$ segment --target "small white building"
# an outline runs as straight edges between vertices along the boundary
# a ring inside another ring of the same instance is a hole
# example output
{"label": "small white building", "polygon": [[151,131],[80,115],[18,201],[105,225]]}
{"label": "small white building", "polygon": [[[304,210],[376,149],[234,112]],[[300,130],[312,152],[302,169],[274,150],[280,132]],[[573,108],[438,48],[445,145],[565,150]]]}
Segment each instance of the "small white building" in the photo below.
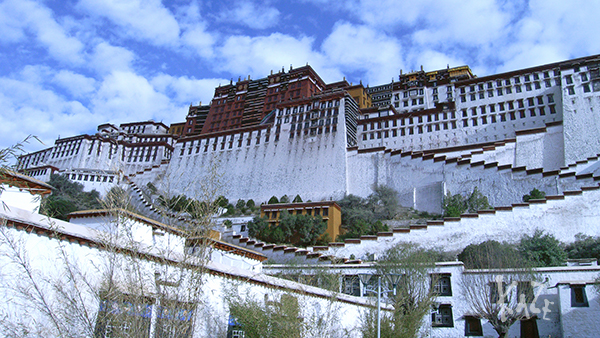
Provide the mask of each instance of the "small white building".
{"label": "small white building", "polygon": [[[518,309],[520,293],[526,295],[523,312],[524,318],[513,324],[506,337],[525,337],[529,338],[550,337],[595,337],[600,330],[600,324],[597,319],[600,315],[600,299],[596,280],[600,275],[600,267],[595,263],[578,263],[568,266],[537,268],[532,271],[500,270],[477,270],[465,269],[462,261],[437,263],[429,273],[431,280],[424,281],[439,292],[430,316],[426,316],[423,331],[428,337],[450,337],[477,336],[494,338],[498,336],[492,325],[474,310],[475,301],[473,295],[487,299],[493,296],[495,291],[489,283],[495,282],[497,275],[502,277],[506,293],[512,295],[507,301],[507,308]],[[359,275],[376,273],[374,263],[329,265],[326,269],[340,277],[340,292],[368,298],[375,298],[373,293],[368,293],[359,279]],[[323,265],[269,265],[264,268],[265,273],[270,274],[294,276],[319,275],[324,269]],[[382,277],[383,287],[391,288]],[[535,282],[534,287],[529,288],[531,280]],[[371,289],[373,284],[369,282]]]}

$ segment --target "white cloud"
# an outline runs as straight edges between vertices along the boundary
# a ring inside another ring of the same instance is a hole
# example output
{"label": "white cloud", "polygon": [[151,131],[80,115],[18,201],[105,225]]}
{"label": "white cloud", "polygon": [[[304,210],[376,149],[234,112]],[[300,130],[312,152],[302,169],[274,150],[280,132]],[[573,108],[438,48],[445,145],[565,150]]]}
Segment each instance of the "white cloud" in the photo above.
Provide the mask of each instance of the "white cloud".
{"label": "white cloud", "polygon": [[[467,64],[462,60],[434,50],[425,50],[420,53],[415,55],[410,55],[415,58],[409,63],[419,66],[423,66],[424,70],[428,71],[433,70],[445,69],[447,67],[455,67],[465,65]],[[404,73],[411,71],[408,69],[404,69]]]}
{"label": "white cloud", "polygon": [[341,73],[333,67],[320,53],[313,51],[312,46],[314,39],[307,37],[295,38],[291,36],[277,33],[266,36],[253,37],[243,36],[232,36],[226,39],[224,44],[219,50],[220,57],[218,67],[231,73],[244,77],[251,75],[255,78],[262,78],[269,74],[271,70],[278,71],[283,67],[287,70],[290,64],[296,67],[304,66],[307,62],[315,68],[325,81],[336,81],[341,79]]}
{"label": "white cloud", "polygon": [[204,105],[209,104],[213,96],[215,88],[220,84],[226,83],[227,79],[195,79],[184,76],[180,77],[176,77],[166,74],[161,74],[151,79],[151,84],[160,92],[173,97],[177,104],[187,104],[191,103],[195,105],[199,104],[200,100]]}
{"label": "white cloud", "polygon": [[197,23],[184,28],[181,38],[183,44],[189,47],[195,51],[198,55],[204,58],[211,58],[214,54],[213,50],[213,46],[215,42],[215,37],[206,31],[204,23]]}
{"label": "white cloud", "polygon": [[600,50],[600,37],[597,33],[600,29],[600,23],[597,19],[597,14],[600,10],[600,3],[591,1],[572,3],[574,2],[548,1],[536,1],[529,1],[529,9],[526,15],[514,25],[513,30],[515,39],[509,45],[506,51],[502,51],[503,57],[506,62],[505,68],[518,68],[559,61],[571,58],[595,54]]}
{"label": "white cloud", "polygon": [[[47,146],[51,145],[59,134],[63,136],[78,134],[87,130],[95,129],[98,121],[80,102],[66,100],[41,84],[24,80],[5,78],[0,78],[0,104],[3,108],[0,112],[0,132],[3,136],[0,142],[0,147],[7,147],[21,141],[28,135],[34,135],[40,138]],[[35,149],[44,148],[40,144],[33,143],[28,146]]]}
{"label": "white cloud", "polygon": [[323,43],[322,49],[332,64],[337,65],[347,71],[359,71],[364,72],[366,77],[364,80],[372,84],[379,84],[388,82],[399,74],[399,69],[403,66],[402,57],[402,49],[400,44],[396,39],[385,34],[363,25],[359,26],[355,26],[349,23],[343,22],[335,25],[332,32]]}
{"label": "white cloud", "polygon": [[178,22],[169,10],[163,6],[160,0],[81,0],[78,5],[85,10],[91,15],[104,17],[120,27],[125,35],[136,40],[145,40],[155,45],[177,45],[180,32]]}
{"label": "white cloud", "polygon": [[62,70],[53,76],[52,81],[68,91],[75,97],[83,97],[91,93],[95,90],[95,86],[96,80],[74,72],[67,70]]}
{"label": "white cloud", "polygon": [[60,24],[55,21],[51,10],[36,2],[25,0],[7,0],[0,4],[0,31],[2,32],[0,40],[7,42],[13,42],[22,41],[26,35],[25,32],[29,32],[35,36],[38,43],[45,47],[52,56],[59,61],[80,64],[82,61],[81,53],[84,46],[77,38],[70,36]]}
{"label": "white cloud", "polygon": [[505,33],[505,29],[511,17],[501,9],[495,1],[473,0],[468,1],[462,0],[446,1],[413,2],[420,5],[418,20],[410,25],[420,23],[414,38],[422,45],[438,45],[442,48],[452,48],[459,44],[470,46],[477,45],[485,45],[502,38]]}
{"label": "white cloud", "polygon": [[260,4],[260,5],[248,0],[241,1],[236,1],[231,8],[219,14],[220,20],[226,22],[232,22],[241,24],[253,29],[266,29],[275,26],[278,22],[280,14],[279,10],[266,4]]}
{"label": "white cloud", "polygon": [[169,123],[175,121],[183,120],[186,112],[185,105],[178,106],[172,103],[170,99],[164,94],[157,91],[147,79],[141,76],[131,72],[116,71],[105,77],[96,94],[92,97],[92,110],[95,115],[103,116],[104,122],[116,123],[147,120],[152,119]]}
{"label": "white cloud", "polygon": [[106,74],[115,71],[129,71],[131,67],[131,63],[134,61],[135,57],[134,53],[122,47],[110,45],[108,42],[100,42],[95,47],[93,52],[90,57],[90,63],[100,74]]}

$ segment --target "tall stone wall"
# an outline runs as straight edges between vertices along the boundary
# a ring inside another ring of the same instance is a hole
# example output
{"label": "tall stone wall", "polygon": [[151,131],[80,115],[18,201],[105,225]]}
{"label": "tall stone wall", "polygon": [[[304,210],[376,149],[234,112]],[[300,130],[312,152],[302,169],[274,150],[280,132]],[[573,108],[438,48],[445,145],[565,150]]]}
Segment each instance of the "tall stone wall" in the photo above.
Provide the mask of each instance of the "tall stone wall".
{"label": "tall stone wall", "polygon": [[293,197],[299,194],[304,201],[311,200],[316,201],[341,199],[347,192],[346,146],[348,142],[345,105],[342,100],[338,117],[326,132],[324,127],[321,133],[307,134],[303,131],[298,134],[287,121],[280,124],[267,125],[262,128],[235,134],[229,134],[180,142],[176,145],[173,158],[165,175],[157,184],[168,184],[174,192],[183,193],[189,196],[202,196],[206,182],[219,183],[219,192],[231,201],[252,199],[258,203],[267,201],[272,196],[280,197],[286,195]]}
{"label": "tall stone wall", "polygon": [[563,166],[563,126],[559,123],[554,123],[545,127],[517,133],[516,139],[494,146],[485,146],[458,151],[452,148],[447,152],[440,152],[430,155],[418,153],[390,151],[378,148],[349,151],[349,193],[365,196],[371,193],[373,184],[389,185],[398,192],[401,205],[429,212],[440,213],[443,196],[447,193],[467,195],[472,192],[475,187],[487,197],[492,206],[507,205],[520,202],[522,197],[534,188],[540,189],[548,194],[558,194],[565,190],[580,188],[579,183],[566,177],[560,177],[556,170]]}
{"label": "tall stone wall", "polygon": [[[583,67],[577,72],[572,69],[563,69],[562,73],[564,85],[562,89],[562,98],[564,121],[564,145],[565,159],[568,164],[590,157],[597,155],[600,151],[600,118],[598,118],[600,111],[600,75],[594,75],[594,71]],[[587,92],[583,90],[586,85],[589,88]],[[592,82],[582,81],[585,79]],[[597,67],[595,72],[598,73]]]}

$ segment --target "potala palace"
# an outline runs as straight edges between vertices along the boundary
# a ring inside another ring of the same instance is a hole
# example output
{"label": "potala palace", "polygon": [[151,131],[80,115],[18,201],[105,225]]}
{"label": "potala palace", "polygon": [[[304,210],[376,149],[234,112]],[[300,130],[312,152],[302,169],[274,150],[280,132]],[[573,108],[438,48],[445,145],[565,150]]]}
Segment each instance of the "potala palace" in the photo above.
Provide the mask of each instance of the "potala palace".
{"label": "potala palace", "polygon": [[233,201],[240,199],[266,202],[271,196],[298,195],[313,201],[337,200],[348,194],[366,197],[375,185],[386,185],[398,191],[400,204],[421,211],[440,213],[442,200],[446,193],[469,193],[476,186],[498,211],[521,207],[521,197],[534,188],[544,191],[551,199],[569,196],[559,203],[575,203],[595,193],[585,190],[583,197],[571,197],[583,189],[597,187],[595,172],[598,165],[600,118],[600,55],[582,58],[484,77],[476,77],[467,66],[430,71],[401,72],[397,81],[374,87],[339,82],[326,84],[310,66],[280,71],[258,80],[244,79],[217,88],[210,105],[190,106],[186,121],[168,126],[154,121],[99,125],[97,134],[57,139],[53,147],[20,157],[20,171],[46,182],[51,172],[58,172],[101,192],[123,181],[142,187],[150,182],[158,186],[168,181],[170,192],[195,196],[200,183],[218,170],[223,182],[222,195]]}
{"label": "potala palace", "polygon": [[[129,187],[142,216],[127,212],[125,217],[139,232],[140,250],[148,250],[148,261],[157,262],[161,252],[151,250],[165,245],[183,255],[194,247],[174,229],[161,223],[167,216],[154,209],[144,191],[149,183],[174,195],[198,196],[218,176],[220,193],[231,201],[252,199],[259,204],[274,196],[289,195],[329,205],[349,194],[367,197],[378,184],[396,189],[401,206],[440,214],[445,194],[470,193],[476,186],[494,208],[419,224],[321,246],[302,248],[264,243],[249,237],[244,225],[248,218],[233,219],[233,227],[217,226],[222,238],[212,239],[207,281],[213,296],[203,295],[205,304],[215,303],[211,310],[220,318],[196,319],[187,336],[211,336],[211,325],[223,329],[227,306],[214,295],[224,295],[226,280],[235,280],[268,303],[269,290],[288,291],[300,297],[302,311],[320,316],[334,312],[325,300],[330,296],[322,290],[268,276],[298,268],[285,263],[305,264],[306,271],[325,266],[341,273],[341,296],[332,304],[345,314],[335,329],[341,336],[359,337],[355,327],[358,314],[372,306],[356,276],[374,269],[369,261],[395,244],[411,242],[453,251],[490,239],[510,242],[540,229],[567,243],[580,233],[592,236],[600,235],[600,55],[596,55],[478,78],[467,66],[428,71],[400,71],[391,83],[369,86],[342,81],[326,84],[310,66],[274,72],[260,80],[244,79],[216,88],[210,105],[191,105],[184,122],[169,125],[154,121],[99,125],[97,133],[57,139],[53,147],[20,156],[16,178],[2,183],[9,186],[0,197],[14,210],[0,212],[10,235],[36,239],[30,250],[40,253],[62,241],[73,255],[97,257],[102,251],[96,230],[109,213],[88,211],[71,214],[71,222],[49,221],[35,212],[35,203],[17,196],[28,188],[32,194],[49,193],[51,187],[44,184],[54,172],[104,194],[116,185]],[[598,264],[580,262],[565,266],[535,270],[546,280],[536,306],[547,309],[511,328],[511,336],[534,337],[580,337],[597,335],[600,305],[595,284],[600,272]],[[493,328],[471,312],[464,299],[465,286],[461,281],[490,272],[467,269],[459,261],[438,263],[430,274],[440,276],[440,294],[423,333],[431,337],[495,336]],[[546,198],[522,202],[522,197],[534,188],[546,192]],[[144,263],[145,269],[158,280],[163,265]],[[147,320],[149,333],[160,328],[158,314]],[[160,301],[155,300],[149,308],[160,309]],[[267,259],[279,264],[261,265]],[[382,311],[392,311],[389,304]]]}

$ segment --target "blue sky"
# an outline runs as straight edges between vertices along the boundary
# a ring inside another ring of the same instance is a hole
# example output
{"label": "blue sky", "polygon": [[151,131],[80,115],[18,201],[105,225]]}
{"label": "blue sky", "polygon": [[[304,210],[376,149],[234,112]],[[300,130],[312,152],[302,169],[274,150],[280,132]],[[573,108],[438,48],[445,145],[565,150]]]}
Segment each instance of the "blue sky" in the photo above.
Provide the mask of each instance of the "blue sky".
{"label": "blue sky", "polygon": [[0,117],[1,148],[12,145],[31,134],[39,137],[45,144],[31,143],[26,147],[31,151],[51,146],[56,138],[95,132],[97,125],[105,122],[120,123],[153,119],[168,124],[184,120],[190,103],[209,102],[216,86],[249,75],[254,79],[265,77],[272,70],[310,64],[327,83],[345,78],[351,82],[378,85],[397,77],[401,69],[408,71],[424,66],[425,70],[464,65],[468,65],[480,76],[600,53],[600,1],[555,1],[431,0],[409,1],[376,0],[220,1],[192,0],[1,0],[0,5]]}

